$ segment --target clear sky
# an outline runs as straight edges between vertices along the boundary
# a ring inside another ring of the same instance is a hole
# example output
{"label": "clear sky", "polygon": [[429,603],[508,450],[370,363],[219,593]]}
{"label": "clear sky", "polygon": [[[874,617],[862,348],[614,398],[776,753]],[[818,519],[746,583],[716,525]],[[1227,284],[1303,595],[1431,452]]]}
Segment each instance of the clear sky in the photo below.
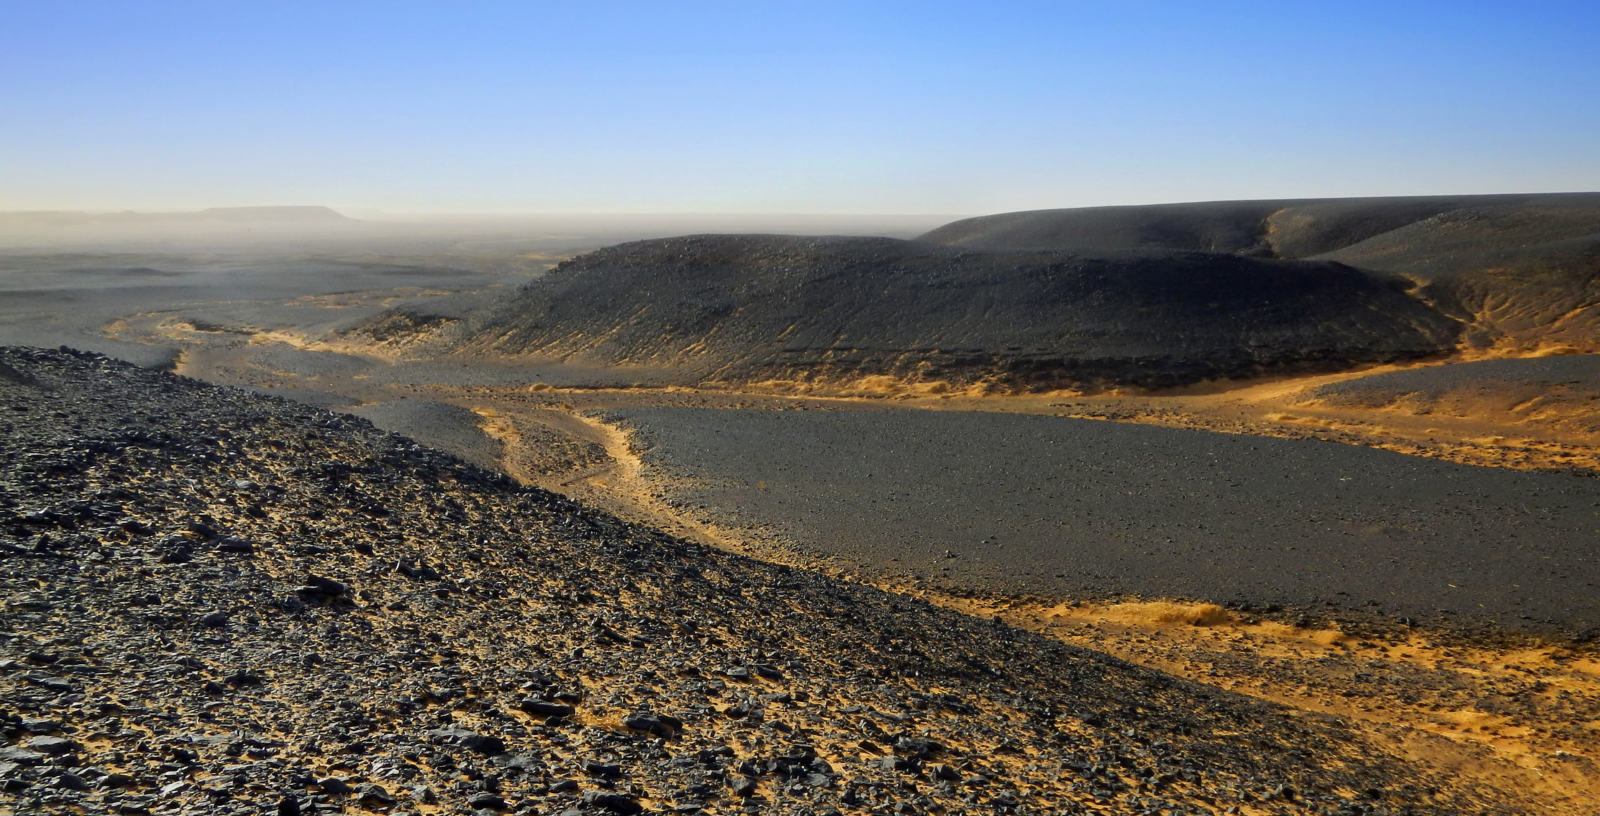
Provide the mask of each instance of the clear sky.
{"label": "clear sky", "polygon": [[1258,2],[822,2],[653,2],[389,2],[0,0],[0,209],[137,209],[301,203],[402,212],[772,212],[960,214],[1059,206],[1246,198],[1600,189],[1600,2]]}

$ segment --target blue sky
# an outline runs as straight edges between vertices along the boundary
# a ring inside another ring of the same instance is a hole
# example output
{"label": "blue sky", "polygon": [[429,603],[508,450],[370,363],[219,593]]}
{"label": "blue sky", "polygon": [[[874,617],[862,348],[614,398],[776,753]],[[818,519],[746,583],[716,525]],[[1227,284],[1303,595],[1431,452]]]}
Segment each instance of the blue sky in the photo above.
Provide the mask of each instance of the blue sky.
{"label": "blue sky", "polygon": [[1213,199],[1600,189],[1600,3],[1004,2],[332,2],[52,2],[0,0],[0,209],[181,207],[305,202],[398,212],[665,212],[972,213],[1045,207]]}

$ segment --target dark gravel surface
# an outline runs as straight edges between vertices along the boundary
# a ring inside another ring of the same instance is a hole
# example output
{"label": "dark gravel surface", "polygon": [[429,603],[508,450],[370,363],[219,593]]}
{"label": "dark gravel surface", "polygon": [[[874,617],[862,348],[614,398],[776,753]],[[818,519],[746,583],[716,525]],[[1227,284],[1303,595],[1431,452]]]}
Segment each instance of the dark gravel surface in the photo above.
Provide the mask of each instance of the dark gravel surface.
{"label": "dark gravel surface", "polygon": [[354,414],[370,421],[380,429],[406,436],[430,447],[446,450],[476,465],[491,469],[498,469],[503,447],[500,442],[487,436],[477,426],[481,419],[470,410],[454,405],[423,399],[399,399],[349,409]]}
{"label": "dark gravel surface", "polygon": [[1471,790],[1375,751],[1330,720],[1290,716],[1278,709],[914,601],[687,544],[480,470],[349,417],[149,371],[93,355],[0,348],[0,811],[23,814],[306,814],[339,812],[495,814],[768,813],[1214,813],[1245,805],[1253,813],[1385,814],[1505,812],[1495,791]]}
{"label": "dark gravel surface", "polygon": [[614,415],[637,428],[646,461],[695,485],[671,495],[681,505],[722,523],[765,526],[804,549],[881,569],[911,572],[945,589],[1101,596],[1131,593],[1267,607],[1283,605],[1341,616],[1409,617],[1467,631],[1531,632],[1588,637],[1600,633],[1600,479],[1472,467],[1343,445],[1037,416],[892,410],[733,411],[687,408],[635,408]]}
{"label": "dark gravel surface", "polygon": [[1430,397],[1438,397],[1461,388],[1478,386],[1486,389],[1524,385],[1540,388],[1567,386],[1600,395],[1600,354],[1576,354],[1533,358],[1500,359],[1432,366],[1376,374],[1318,387],[1309,393],[1316,397],[1360,396],[1367,393],[1378,394],[1408,392],[1419,392]]}

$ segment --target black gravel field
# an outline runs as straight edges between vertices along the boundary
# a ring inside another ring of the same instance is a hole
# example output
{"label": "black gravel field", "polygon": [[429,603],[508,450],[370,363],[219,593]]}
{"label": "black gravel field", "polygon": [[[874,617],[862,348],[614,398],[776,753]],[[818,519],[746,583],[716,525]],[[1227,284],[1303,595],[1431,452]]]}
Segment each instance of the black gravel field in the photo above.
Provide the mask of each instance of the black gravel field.
{"label": "black gravel field", "polygon": [[1351,446],[1039,416],[908,410],[746,411],[661,407],[620,410],[613,416],[636,428],[646,462],[696,486],[674,492],[669,498],[723,525],[762,527],[806,551],[874,569],[908,573],[944,590],[1081,597],[1176,597],[1254,608],[1289,607],[1317,615],[1386,621],[1412,619],[1468,632],[1520,632],[1589,639],[1600,633],[1600,479],[1473,467]]}

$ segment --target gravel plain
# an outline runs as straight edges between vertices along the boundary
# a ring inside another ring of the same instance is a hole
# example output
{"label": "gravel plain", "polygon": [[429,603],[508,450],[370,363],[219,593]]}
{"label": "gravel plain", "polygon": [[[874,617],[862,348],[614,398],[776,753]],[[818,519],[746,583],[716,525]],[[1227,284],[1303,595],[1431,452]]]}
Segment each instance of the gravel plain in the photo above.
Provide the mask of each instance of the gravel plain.
{"label": "gravel plain", "polygon": [[739,411],[681,407],[619,409],[611,415],[631,428],[646,463],[669,474],[669,500],[721,525],[761,528],[812,553],[878,569],[901,571],[946,590],[1076,597],[1152,596],[1200,600],[1250,607],[1290,606],[1320,615],[1424,620],[1446,627],[1594,638],[1600,626],[1600,480],[1580,476],[1473,467],[1353,446],[1044,416],[950,411],[866,410]]}

